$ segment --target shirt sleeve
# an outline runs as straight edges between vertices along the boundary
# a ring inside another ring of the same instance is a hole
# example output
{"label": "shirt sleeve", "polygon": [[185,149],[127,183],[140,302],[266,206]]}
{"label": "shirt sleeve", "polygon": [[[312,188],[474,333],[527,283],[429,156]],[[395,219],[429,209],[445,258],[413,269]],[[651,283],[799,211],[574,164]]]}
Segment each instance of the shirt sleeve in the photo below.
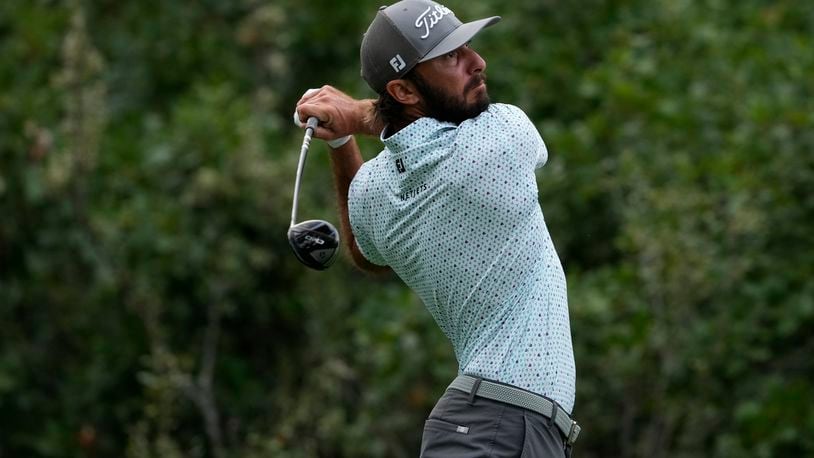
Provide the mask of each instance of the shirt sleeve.
{"label": "shirt sleeve", "polygon": [[[534,165],[535,169],[540,168],[546,164],[548,157],[547,149],[545,144],[536,127],[523,110],[516,106],[508,105],[507,106],[511,123],[516,128],[516,134],[520,136],[520,142],[524,145],[523,149],[529,160]],[[526,142],[531,142],[527,146]]]}
{"label": "shirt sleeve", "polygon": [[371,226],[370,215],[371,214],[370,207],[372,200],[366,191],[369,178],[368,169],[364,163],[352,181],[349,189],[348,200],[348,211],[351,228],[355,239],[355,243],[364,257],[371,263],[382,266],[386,266],[387,264],[364,229]]}
{"label": "shirt sleeve", "polygon": [[547,163],[548,155],[546,146],[542,138],[536,128],[534,128],[534,132],[536,136],[538,142],[537,151],[537,158],[535,168],[541,168]]}
{"label": "shirt sleeve", "polygon": [[525,134],[531,141],[533,156],[535,165],[535,169],[543,167],[546,163],[548,158],[547,148],[539,132],[534,124],[525,113],[521,109],[517,108]]}

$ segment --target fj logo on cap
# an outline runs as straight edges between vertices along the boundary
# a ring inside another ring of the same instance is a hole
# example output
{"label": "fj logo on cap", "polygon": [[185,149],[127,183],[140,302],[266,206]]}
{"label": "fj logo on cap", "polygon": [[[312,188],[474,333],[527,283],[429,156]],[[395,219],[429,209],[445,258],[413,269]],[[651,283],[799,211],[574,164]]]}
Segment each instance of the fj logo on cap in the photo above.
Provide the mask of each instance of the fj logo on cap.
{"label": "fj logo on cap", "polygon": [[441,5],[435,5],[430,7],[429,7],[419,15],[415,22],[415,27],[419,29],[423,27],[426,32],[419,38],[425,39],[429,36],[430,32],[435,25],[445,16],[452,13],[451,10]]}
{"label": "fj logo on cap", "polygon": [[390,60],[390,64],[394,69],[397,73],[398,72],[405,68],[406,65],[400,54],[398,54]]}

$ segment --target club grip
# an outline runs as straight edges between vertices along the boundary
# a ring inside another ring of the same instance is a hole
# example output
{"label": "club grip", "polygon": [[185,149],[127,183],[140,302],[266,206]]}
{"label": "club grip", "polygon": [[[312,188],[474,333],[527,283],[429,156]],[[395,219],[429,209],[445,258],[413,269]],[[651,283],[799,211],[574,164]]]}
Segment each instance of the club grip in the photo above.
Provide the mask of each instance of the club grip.
{"label": "club grip", "polygon": [[313,131],[317,126],[319,121],[318,118],[311,116],[313,117],[309,117],[306,123],[306,129],[310,129],[309,128]]}

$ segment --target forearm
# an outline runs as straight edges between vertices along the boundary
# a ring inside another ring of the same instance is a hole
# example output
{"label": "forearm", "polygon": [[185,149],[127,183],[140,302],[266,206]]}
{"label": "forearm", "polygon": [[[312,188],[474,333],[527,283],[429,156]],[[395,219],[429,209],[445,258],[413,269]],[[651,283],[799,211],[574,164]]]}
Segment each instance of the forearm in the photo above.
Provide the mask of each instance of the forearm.
{"label": "forearm", "polygon": [[348,212],[348,197],[350,184],[363,162],[358,146],[355,139],[351,139],[348,143],[332,151],[330,155],[337,200],[340,214],[342,236],[349,248],[354,242],[354,238],[351,230]]}
{"label": "forearm", "polygon": [[355,139],[351,138],[347,143],[331,152],[331,163],[340,217],[340,225],[341,237],[349,251],[354,262],[360,269],[373,272],[385,272],[391,270],[387,267],[370,263],[361,252],[356,244],[349,217],[348,204],[349,187],[354,177],[364,162]]}
{"label": "forearm", "polygon": [[384,128],[384,126],[375,114],[375,99],[364,99],[359,101],[358,100],[359,123],[354,133],[358,134],[378,137]]}

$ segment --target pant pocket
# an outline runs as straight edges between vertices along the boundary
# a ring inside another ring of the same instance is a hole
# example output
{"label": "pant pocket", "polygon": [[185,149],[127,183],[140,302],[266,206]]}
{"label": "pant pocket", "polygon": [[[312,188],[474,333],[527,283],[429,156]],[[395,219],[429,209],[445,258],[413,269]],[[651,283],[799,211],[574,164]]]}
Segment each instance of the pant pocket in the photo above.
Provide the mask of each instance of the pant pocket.
{"label": "pant pocket", "polygon": [[526,413],[524,416],[525,426],[525,436],[521,458],[565,458],[564,445],[559,431],[555,425],[551,424],[549,419],[539,415]]}
{"label": "pant pocket", "polygon": [[470,427],[438,419],[428,419],[425,423],[421,446],[420,458],[459,458],[481,456],[485,456],[482,447],[478,442],[476,436],[470,433]]}

